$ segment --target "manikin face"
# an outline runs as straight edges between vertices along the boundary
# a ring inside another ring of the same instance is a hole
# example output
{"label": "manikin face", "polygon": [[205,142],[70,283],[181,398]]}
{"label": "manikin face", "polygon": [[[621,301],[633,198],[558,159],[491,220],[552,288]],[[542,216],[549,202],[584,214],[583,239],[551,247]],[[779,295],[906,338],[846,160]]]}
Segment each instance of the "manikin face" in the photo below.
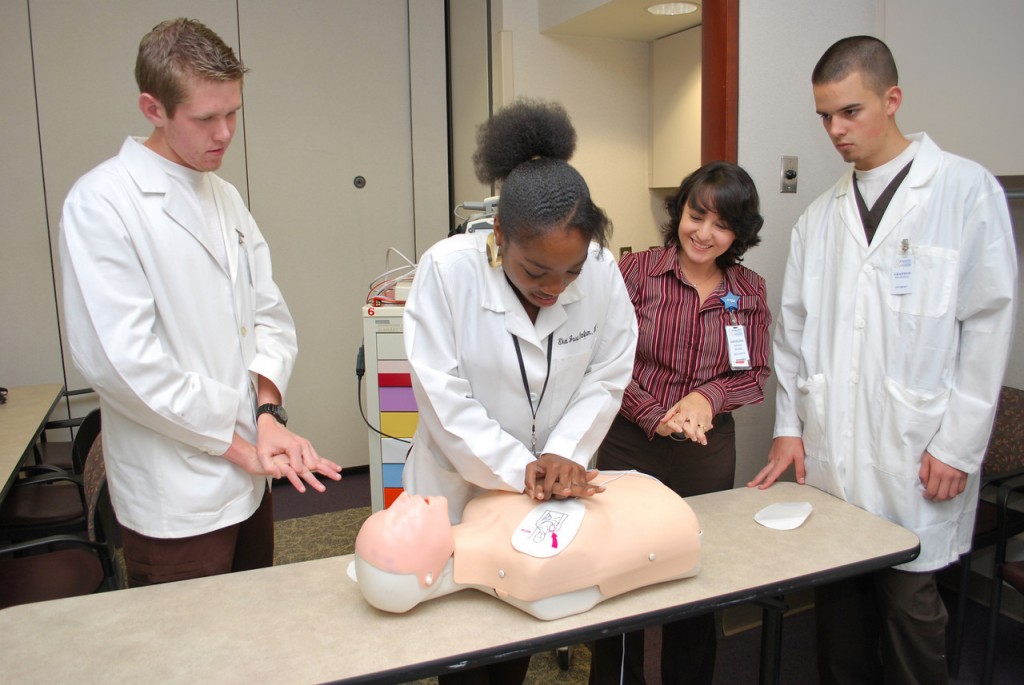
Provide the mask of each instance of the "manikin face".
{"label": "manikin face", "polygon": [[699,210],[688,201],[682,212],[678,227],[678,237],[680,245],[680,260],[683,267],[694,267],[700,269],[711,265],[732,246],[736,235],[714,209]]}
{"label": "manikin face", "polygon": [[559,296],[580,274],[587,258],[589,242],[581,230],[575,227],[555,228],[526,241],[515,241],[503,240],[499,221],[495,220],[495,243],[502,247],[502,266],[507,277],[527,311],[533,315],[541,308],[553,306],[557,301]]}
{"label": "manikin face", "polygon": [[198,171],[213,171],[219,168],[236,130],[238,112],[242,105],[242,81],[221,81],[193,78],[188,80],[187,96],[176,109],[173,117],[169,117],[163,105],[146,92],[140,95],[139,107],[154,126],[154,132],[146,142],[147,147],[173,162]]}
{"label": "manikin face", "polygon": [[447,499],[439,496],[426,498],[403,492],[387,509],[374,513],[363,525],[356,539],[355,552],[364,560],[382,571],[401,574],[414,574],[419,577],[421,588],[431,584],[454,552],[454,539],[448,515]]}
{"label": "manikin face", "polygon": [[813,89],[816,109],[833,144],[845,161],[853,163],[857,170],[867,171],[878,167],[894,158],[900,149],[894,149],[892,145],[905,145],[902,136],[898,135],[893,118],[901,102],[901,90],[894,85],[881,94],[867,85],[858,70],[838,81],[814,85]]}

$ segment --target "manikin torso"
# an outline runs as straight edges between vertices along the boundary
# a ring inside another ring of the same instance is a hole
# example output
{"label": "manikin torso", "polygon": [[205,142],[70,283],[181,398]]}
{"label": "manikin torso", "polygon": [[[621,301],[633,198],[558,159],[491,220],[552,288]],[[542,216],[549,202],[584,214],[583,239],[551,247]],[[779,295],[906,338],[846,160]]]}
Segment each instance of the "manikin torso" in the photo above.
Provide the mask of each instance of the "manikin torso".
{"label": "manikin torso", "polygon": [[[437,525],[417,526],[412,520],[432,516],[426,507],[412,508],[403,501],[385,530],[366,524],[357,539],[355,569],[360,587],[369,603],[385,611],[404,612],[424,600],[470,587],[493,595],[541,619],[554,619],[588,610],[603,600],[643,586],[696,575],[700,566],[700,530],[695,516],[684,500],[655,479],[633,472],[604,472],[594,481],[606,485],[606,491],[592,498],[539,502],[521,494],[494,491],[473,499],[467,506],[461,524],[450,528],[454,551],[430,564],[422,558],[400,558],[424,554],[425,544],[409,545],[401,539],[439,539],[434,532],[424,538],[422,528],[436,529]],[[437,498],[429,498],[431,506],[437,508]],[[433,544],[444,551],[445,542]]]}

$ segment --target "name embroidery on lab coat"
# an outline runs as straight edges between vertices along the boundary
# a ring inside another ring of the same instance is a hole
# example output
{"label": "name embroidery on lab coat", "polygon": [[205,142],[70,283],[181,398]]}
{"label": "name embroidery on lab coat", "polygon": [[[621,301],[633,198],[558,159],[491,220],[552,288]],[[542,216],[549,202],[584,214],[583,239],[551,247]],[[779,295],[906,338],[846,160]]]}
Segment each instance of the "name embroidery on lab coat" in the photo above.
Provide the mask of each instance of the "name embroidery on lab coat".
{"label": "name embroidery on lab coat", "polygon": [[573,343],[578,342],[592,335],[596,334],[597,328],[597,323],[592,329],[585,329],[576,334],[571,334],[567,336],[558,338],[558,345],[560,346]]}

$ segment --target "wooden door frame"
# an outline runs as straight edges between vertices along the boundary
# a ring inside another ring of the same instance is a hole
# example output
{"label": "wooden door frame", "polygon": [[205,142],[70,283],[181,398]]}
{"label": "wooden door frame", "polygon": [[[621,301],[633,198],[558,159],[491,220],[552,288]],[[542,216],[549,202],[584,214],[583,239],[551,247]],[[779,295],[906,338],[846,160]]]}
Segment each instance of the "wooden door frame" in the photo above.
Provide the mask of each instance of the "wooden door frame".
{"label": "wooden door frame", "polygon": [[738,158],[738,48],[739,0],[705,0],[702,6],[703,17],[702,42],[702,109],[701,164],[716,160],[726,160],[736,163]]}

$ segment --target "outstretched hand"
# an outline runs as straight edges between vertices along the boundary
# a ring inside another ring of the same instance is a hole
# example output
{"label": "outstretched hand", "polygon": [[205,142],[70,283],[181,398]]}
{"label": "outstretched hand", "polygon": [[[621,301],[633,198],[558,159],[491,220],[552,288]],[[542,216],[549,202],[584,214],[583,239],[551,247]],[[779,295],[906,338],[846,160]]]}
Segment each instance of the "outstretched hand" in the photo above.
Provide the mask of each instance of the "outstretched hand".
{"label": "outstretched hand", "polygon": [[259,458],[257,446],[234,433],[231,445],[223,457],[252,475],[269,476],[276,479],[285,478],[300,492],[306,492],[306,483],[321,493],[327,489],[317,478],[317,474],[323,475],[333,480],[341,480],[341,467],[337,464],[321,457],[313,449],[310,456],[301,458],[298,472],[293,465],[293,457],[283,451],[264,459]]}
{"label": "outstretched hand", "polygon": [[763,489],[770,487],[791,465],[795,466],[796,481],[800,484],[804,484],[806,474],[804,460],[804,452],[802,439],[798,437],[786,436],[780,436],[773,440],[768,456],[768,464],[746,486],[751,487],[757,487]]}
{"label": "outstretched hand", "polygon": [[286,477],[299,493],[307,491],[304,483],[323,493],[327,488],[317,479],[317,473],[336,481],[341,479],[341,466],[320,456],[309,440],[294,433],[281,424],[273,416],[263,415],[258,426],[256,454],[264,472],[277,478]]}

